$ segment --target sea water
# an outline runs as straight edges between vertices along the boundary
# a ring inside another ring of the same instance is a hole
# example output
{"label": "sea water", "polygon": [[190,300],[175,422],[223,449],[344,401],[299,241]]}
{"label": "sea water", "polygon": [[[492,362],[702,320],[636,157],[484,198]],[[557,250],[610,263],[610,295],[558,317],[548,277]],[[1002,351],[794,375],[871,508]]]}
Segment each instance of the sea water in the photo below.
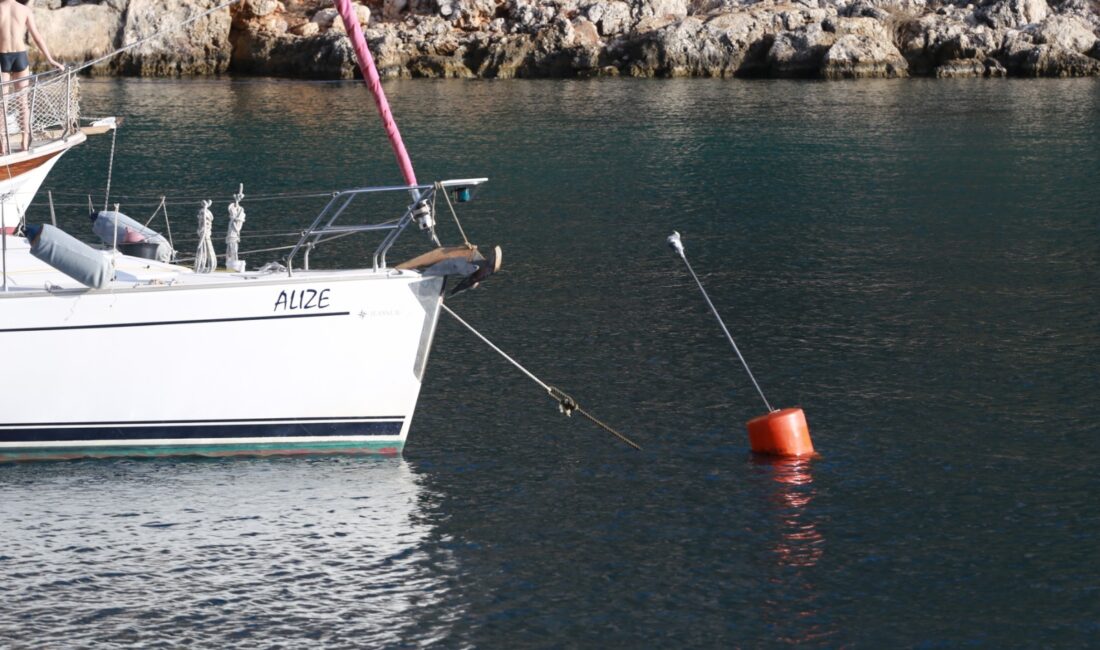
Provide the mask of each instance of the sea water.
{"label": "sea water", "polygon": [[[638,453],[580,418],[565,419],[542,390],[443,315],[406,450],[400,458],[92,460],[0,465],[0,645],[8,647],[451,647],[1086,646],[1100,638],[1097,400],[1100,362],[1100,87],[1098,81],[1002,80],[839,82],[594,80],[493,82],[411,81],[385,85],[421,181],[487,175],[491,180],[459,214],[472,241],[504,248],[504,271],[448,304],[536,374],[642,444]],[[243,182],[248,218],[242,250],[287,244],[279,235],[307,225],[332,189],[401,182],[371,102],[361,85],[260,80],[146,81],[85,81],[84,114],[121,116],[108,201],[144,223],[164,195],[178,247],[189,253],[200,199],[212,199],[219,231],[232,195]],[[803,406],[820,456],[810,461],[774,461],[749,454],[744,422],[765,410],[686,271],[663,243],[673,228],[681,232],[689,256],[774,406]],[[108,134],[65,154],[31,210],[30,221],[48,221],[47,188],[62,227],[87,238],[87,198],[102,208],[112,141]],[[295,378],[257,376],[235,362],[232,341],[212,340],[207,359],[176,358],[167,335],[152,367],[203,363],[228,395]],[[350,238],[314,253],[315,266],[367,264],[374,247]],[[300,340],[280,352],[287,355],[340,354]],[[409,255],[430,246],[423,233],[409,231],[400,244]],[[444,211],[439,232],[450,243],[461,239]],[[281,253],[242,253],[253,269]]]}

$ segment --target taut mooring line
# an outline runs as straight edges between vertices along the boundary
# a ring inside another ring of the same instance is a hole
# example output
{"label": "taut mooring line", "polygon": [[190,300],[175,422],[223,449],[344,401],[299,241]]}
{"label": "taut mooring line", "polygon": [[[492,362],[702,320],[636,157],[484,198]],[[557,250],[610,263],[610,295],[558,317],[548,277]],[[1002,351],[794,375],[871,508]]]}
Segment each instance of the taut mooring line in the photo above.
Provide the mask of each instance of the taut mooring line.
{"label": "taut mooring line", "polygon": [[472,326],[460,317],[445,304],[441,304],[442,309],[450,315],[496,352],[544,389],[552,398],[558,402],[560,411],[565,415],[571,417],[572,413],[576,412],[601,428],[615,436],[633,448],[640,451],[641,447],[624,435],[584,410],[573,398],[559,389],[549,385],[541,380],[489,340]]}
{"label": "taut mooring line", "polygon": [[674,231],[667,239],[669,246],[682,259],[701,292],[706,302],[715,316],[726,336],[760,396],[764,402],[769,412],[774,412],[752,372],[720,315],[686,257],[683,245],[679,233]]}

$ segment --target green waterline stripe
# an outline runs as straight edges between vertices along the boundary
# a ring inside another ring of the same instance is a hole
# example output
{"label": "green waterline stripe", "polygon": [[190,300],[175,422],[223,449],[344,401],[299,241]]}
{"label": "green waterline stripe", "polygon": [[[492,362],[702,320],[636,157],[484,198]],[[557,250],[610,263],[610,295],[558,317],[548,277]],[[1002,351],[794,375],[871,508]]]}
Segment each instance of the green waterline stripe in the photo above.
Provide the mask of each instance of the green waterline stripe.
{"label": "green waterline stripe", "polygon": [[245,455],[264,455],[326,453],[400,453],[404,445],[401,441],[333,441],[327,442],[273,443],[249,443],[218,445],[127,446],[111,447],[98,447],[12,448],[0,449],[0,460],[43,459],[56,459],[90,457],[148,457],[198,455],[204,456]]}

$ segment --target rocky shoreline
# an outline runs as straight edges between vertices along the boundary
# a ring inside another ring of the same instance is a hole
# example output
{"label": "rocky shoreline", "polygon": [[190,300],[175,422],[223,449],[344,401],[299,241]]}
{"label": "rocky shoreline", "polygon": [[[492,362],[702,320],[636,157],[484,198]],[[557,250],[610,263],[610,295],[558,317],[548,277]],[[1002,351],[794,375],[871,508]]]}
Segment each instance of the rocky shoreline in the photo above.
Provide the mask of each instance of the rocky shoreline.
{"label": "rocky shoreline", "polygon": [[[1100,77],[1100,0],[990,0],[980,4],[956,4],[930,0],[807,0],[798,2],[713,0],[373,0],[357,5],[358,15],[383,77],[507,78],[620,76],[649,77],[891,78],[911,76],[958,77]],[[322,79],[350,78],[358,74],[354,56],[332,4],[313,0],[246,0],[197,21],[190,29],[160,37],[93,67],[92,73],[150,76],[203,75],[226,73]],[[57,58],[70,62],[89,61],[217,6],[217,0],[37,0],[35,20]]]}

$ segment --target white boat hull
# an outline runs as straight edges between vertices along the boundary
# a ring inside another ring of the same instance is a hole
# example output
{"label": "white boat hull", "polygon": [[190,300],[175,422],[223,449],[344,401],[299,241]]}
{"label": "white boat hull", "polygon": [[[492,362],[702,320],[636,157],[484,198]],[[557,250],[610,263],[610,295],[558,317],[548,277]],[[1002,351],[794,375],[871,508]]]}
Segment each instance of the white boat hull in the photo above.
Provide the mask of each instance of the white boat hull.
{"label": "white boat hull", "polygon": [[0,227],[11,228],[18,226],[29,205],[45,179],[63,154],[70,148],[85,141],[87,137],[82,133],[78,132],[65,140],[57,140],[39,146],[29,152],[18,152],[0,157],[0,164],[5,171],[0,177]]}
{"label": "white boat hull", "polygon": [[0,295],[0,404],[0,459],[122,455],[356,452],[398,453],[405,444],[439,313],[443,279],[390,270],[275,274],[250,279],[225,274],[225,281],[199,285],[138,284],[99,291],[78,290]]}

